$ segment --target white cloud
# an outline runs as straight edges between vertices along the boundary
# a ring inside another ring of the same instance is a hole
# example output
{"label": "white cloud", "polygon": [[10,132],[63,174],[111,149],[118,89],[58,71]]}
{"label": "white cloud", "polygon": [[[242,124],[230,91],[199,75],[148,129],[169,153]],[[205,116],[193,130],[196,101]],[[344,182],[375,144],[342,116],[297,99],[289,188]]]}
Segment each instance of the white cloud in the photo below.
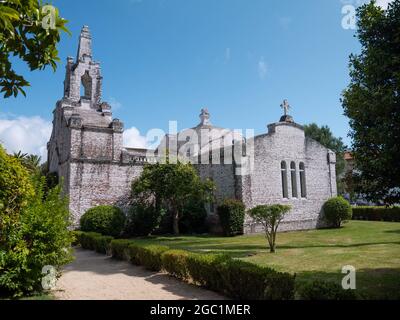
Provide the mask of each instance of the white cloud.
{"label": "white cloud", "polygon": [[29,117],[19,116],[20,117],[12,118],[8,117],[0,118],[0,142],[6,149],[8,153],[11,153],[20,151],[24,153],[33,154],[41,156],[43,161],[47,161],[47,142],[49,141],[52,129],[52,123],[45,120],[38,116]]}
{"label": "white cloud", "polygon": [[267,65],[263,57],[261,57],[258,63],[258,71],[260,79],[264,80],[267,74]]}
{"label": "white cloud", "polygon": [[[344,5],[353,5],[357,7],[358,7],[365,4],[370,2],[372,0],[341,0],[341,3]],[[395,0],[376,0],[376,5],[381,7],[381,8],[386,10],[388,7],[389,3],[393,2]]]}
{"label": "white cloud", "polygon": [[387,9],[389,4],[390,3],[394,1],[395,0],[377,0],[376,3],[376,4],[384,9]]}
{"label": "white cloud", "polygon": [[146,137],[141,135],[138,129],[134,127],[125,130],[123,134],[123,143],[124,147],[131,148],[146,148],[147,146],[147,141]]}

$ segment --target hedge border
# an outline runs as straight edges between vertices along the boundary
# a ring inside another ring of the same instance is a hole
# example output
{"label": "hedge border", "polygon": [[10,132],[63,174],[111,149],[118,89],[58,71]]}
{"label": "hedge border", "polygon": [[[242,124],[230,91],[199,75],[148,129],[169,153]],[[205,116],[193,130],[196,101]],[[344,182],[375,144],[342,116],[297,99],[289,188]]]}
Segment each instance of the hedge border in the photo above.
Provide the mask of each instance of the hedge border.
{"label": "hedge border", "polygon": [[[214,291],[234,299],[249,300],[294,300],[297,293],[297,298],[304,299],[314,299],[316,290],[312,291],[310,285],[304,288],[295,286],[295,275],[279,271],[240,260],[234,259],[226,255],[206,253],[195,253],[184,250],[172,249],[166,246],[152,245],[143,245],[129,239],[116,239],[91,232],[74,232],[76,239],[84,249],[94,250],[101,253],[111,254],[113,258],[128,261],[134,264],[143,266],[150,271],[164,271],[177,278]],[[325,297],[331,294],[333,299],[338,299],[340,291],[329,282],[319,281],[319,285]],[[342,297],[349,298],[344,292]]]}
{"label": "hedge border", "polygon": [[392,222],[400,222],[400,207],[387,207],[365,206],[360,206],[358,207],[353,207],[353,220],[381,221]]}

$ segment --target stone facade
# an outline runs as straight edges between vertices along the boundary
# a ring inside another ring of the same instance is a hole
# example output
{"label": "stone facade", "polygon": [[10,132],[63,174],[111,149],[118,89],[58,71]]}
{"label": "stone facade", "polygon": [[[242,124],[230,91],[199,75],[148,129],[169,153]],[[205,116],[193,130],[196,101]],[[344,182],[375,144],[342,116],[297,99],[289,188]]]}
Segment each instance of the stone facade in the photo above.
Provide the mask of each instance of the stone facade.
{"label": "stone facade", "polygon": [[[154,162],[166,150],[182,154],[194,164],[202,178],[211,178],[217,186],[215,204],[210,204],[208,209],[210,216],[215,215],[216,204],[226,198],[240,198],[248,208],[263,204],[290,204],[293,208],[282,223],[281,230],[296,230],[316,228],[320,223],[322,205],[329,198],[336,195],[335,154],[315,141],[306,137],[303,128],[294,122],[292,117],[285,115],[279,122],[269,125],[267,133],[253,137],[247,140],[230,130],[212,126],[208,110],[203,109],[200,115],[201,122],[196,127],[183,131],[176,135],[167,135],[158,148],[153,153],[155,157],[149,156],[148,150],[124,148],[122,143],[123,123],[117,119],[113,119],[110,104],[101,101],[102,78],[99,64],[93,61],[89,28],[84,26],[81,33],[77,58],[68,58],[64,86],[64,96],[56,105],[54,112],[53,131],[48,146],[48,159],[50,172],[56,172],[63,179],[64,191],[69,197],[71,214],[76,224],[83,213],[91,207],[104,204],[114,204],[123,208],[127,205],[132,181],[140,176],[144,164]],[[261,231],[259,226],[246,217],[245,229],[248,234]],[[222,155],[219,162],[210,161],[213,154]],[[240,149],[240,156],[232,155],[237,145]],[[192,139],[194,135],[199,139]]]}

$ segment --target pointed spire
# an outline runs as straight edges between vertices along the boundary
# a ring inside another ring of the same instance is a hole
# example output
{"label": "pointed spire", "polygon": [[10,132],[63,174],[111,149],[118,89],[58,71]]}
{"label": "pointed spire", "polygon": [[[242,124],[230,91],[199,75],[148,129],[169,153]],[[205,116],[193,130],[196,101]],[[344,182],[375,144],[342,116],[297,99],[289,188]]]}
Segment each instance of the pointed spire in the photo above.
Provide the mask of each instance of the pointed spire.
{"label": "pointed spire", "polygon": [[83,26],[80,36],[79,40],[79,44],[77,57],[77,61],[82,60],[84,60],[85,55],[86,56],[92,58],[92,51],[91,38],[90,31],[88,26]]}
{"label": "pointed spire", "polygon": [[207,108],[203,108],[201,111],[200,118],[201,120],[200,125],[204,126],[207,125],[211,125],[210,118],[210,114]]}

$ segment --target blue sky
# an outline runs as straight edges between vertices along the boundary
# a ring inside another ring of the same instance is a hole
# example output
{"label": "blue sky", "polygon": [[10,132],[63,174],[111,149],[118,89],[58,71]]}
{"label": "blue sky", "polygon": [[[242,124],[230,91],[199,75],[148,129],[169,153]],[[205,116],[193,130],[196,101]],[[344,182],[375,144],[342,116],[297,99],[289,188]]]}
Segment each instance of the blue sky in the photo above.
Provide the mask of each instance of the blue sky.
{"label": "blue sky", "polygon": [[[61,61],[57,71],[29,72],[23,64],[15,63],[15,69],[23,73],[33,86],[27,90],[27,97],[0,99],[0,121],[8,121],[8,128],[23,118],[26,127],[32,118],[41,126],[49,126],[56,101],[62,98],[66,56],[76,56],[79,32],[83,24],[89,25],[93,39],[94,58],[101,62],[103,78],[103,100],[111,102],[114,107],[114,116],[123,120],[126,128],[136,127],[143,136],[151,128],[168,129],[168,120],[177,120],[180,129],[196,125],[199,121],[198,115],[202,107],[208,107],[215,125],[231,128],[255,129],[256,135],[265,132],[267,124],[279,120],[282,111],[279,107],[283,99],[288,99],[292,107],[292,114],[296,122],[303,124],[314,122],[327,125],[348,144],[348,120],[344,117],[340,101],[341,92],[348,84],[348,58],[350,54],[359,52],[360,48],[353,30],[342,29],[342,9],[345,3],[357,5],[360,1],[342,0],[153,0],[71,0],[67,1],[53,1],[69,24],[72,36],[64,34],[59,47]],[[49,130],[45,131],[40,138],[31,133],[30,140],[42,139],[35,148],[42,148]],[[5,135],[0,123],[0,140],[5,141],[17,133],[12,132]],[[135,130],[133,140],[140,138]],[[22,149],[25,138],[20,137]]]}

